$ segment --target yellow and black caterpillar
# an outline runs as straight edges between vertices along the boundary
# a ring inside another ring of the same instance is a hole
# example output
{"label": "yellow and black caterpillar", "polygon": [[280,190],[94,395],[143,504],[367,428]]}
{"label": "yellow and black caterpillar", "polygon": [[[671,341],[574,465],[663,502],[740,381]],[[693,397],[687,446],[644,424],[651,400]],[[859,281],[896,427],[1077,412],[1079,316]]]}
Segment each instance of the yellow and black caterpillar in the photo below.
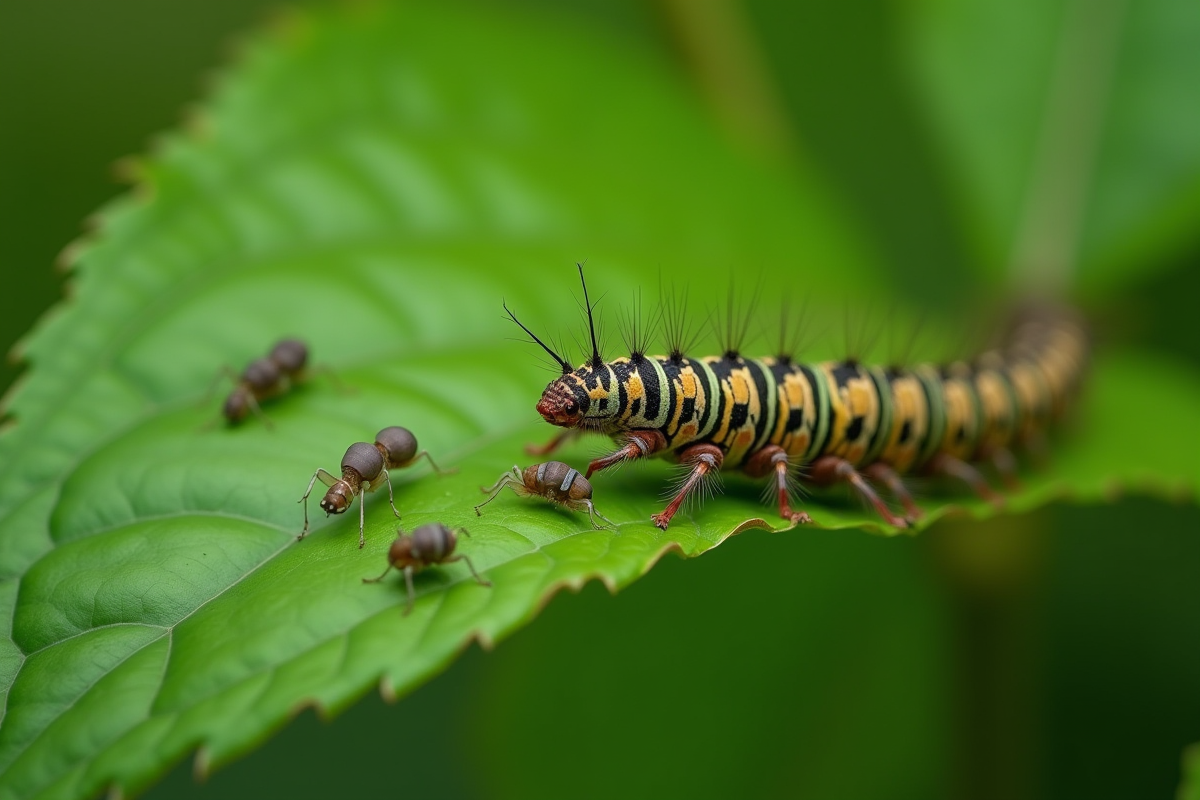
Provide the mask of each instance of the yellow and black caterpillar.
{"label": "yellow and black caterpillar", "polygon": [[[732,348],[718,356],[690,358],[675,344],[668,356],[648,356],[635,345],[630,356],[606,362],[598,350],[592,308],[583,285],[593,353],[577,369],[530,331],[505,307],[512,319],[558,362],[563,374],[545,388],[536,409],[548,423],[569,429],[539,451],[550,452],[576,432],[592,431],[613,437],[620,449],[591,462],[585,476],[630,459],[666,456],[690,468],[664,510],[651,518],[663,530],[682,504],[714,471],[738,467],[753,478],[770,476],[781,516],[795,522],[811,522],[807,513],[792,509],[795,479],[823,486],[846,481],[893,526],[904,527],[922,513],[899,476],[918,473],[950,476],[965,481],[984,499],[1000,500],[973,463],[991,462],[1008,482],[1015,478],[1014,447],[1039,449],[1048,426],[1067,408],[1081,381],[1088,354],[1088,340],[1080,321],[1060,310],[1031,311],[1016,319],[1003,345],[972,360],[943,366],[923,364],[908,368],[867,366],[853,359],[802,365],[786,355],[758,359],[745,357]],[[895,515],[867,480],[883,483],[902,504],[907,516]]]}

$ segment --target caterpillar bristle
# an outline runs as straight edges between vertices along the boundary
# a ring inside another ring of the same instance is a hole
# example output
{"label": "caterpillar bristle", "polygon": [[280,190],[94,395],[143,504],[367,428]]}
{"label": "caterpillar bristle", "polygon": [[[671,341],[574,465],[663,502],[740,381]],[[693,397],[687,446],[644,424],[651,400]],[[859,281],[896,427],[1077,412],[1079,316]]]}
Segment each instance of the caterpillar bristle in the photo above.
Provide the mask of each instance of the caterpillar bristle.
{"label": "caterpillar bristle", "polygon": [[601,366],[605,363],[598,344],[594,314],[594,305],[590,302],[584,273],[585,261],[576,263],[584,296],[584,302],[592,348],[588,363],[593,368]]}
{"label": "caterpillar bristle", "polygon": [[672,363],[681,364],[687,358],[686,354],[694,347],[700,332],[699,326],[690,325],[687,318],[688,288],[684,287],[681,293],[672,288],[668,291],[663,289],[660,275],[660,304],[663,330],[668,357]]}
{"label": "caterpillar bristle", "polygon": [[651,315],[647,325],[644,314],[641,289],[635,291],[629,312],[620,314],[618,324],[624,345],[628,351],[632,363],[643,363],[648,353],[648,346],[655,333],[662,316],[662,306],[658,307],[658,313]]}
{"label": "caterpillar bristle", "polygon": [[729,290],[726,295],[726,304],[723,314],[718,306],[710,311],[713,332],[723,356],[726,360],[736,361],[744,351],[761,294],[763,282],[761,274],[747,301],[743,296],[740,300],[736,280],[731,277]]}
{"label": "caterpillar bristle", "polygon": [[912,363],[917,344],[923,334],[928,317],[928,312],[922,312],[912,324],[908,335],[898,349],[892,347],[887,366],[892,369],[902,370]]}

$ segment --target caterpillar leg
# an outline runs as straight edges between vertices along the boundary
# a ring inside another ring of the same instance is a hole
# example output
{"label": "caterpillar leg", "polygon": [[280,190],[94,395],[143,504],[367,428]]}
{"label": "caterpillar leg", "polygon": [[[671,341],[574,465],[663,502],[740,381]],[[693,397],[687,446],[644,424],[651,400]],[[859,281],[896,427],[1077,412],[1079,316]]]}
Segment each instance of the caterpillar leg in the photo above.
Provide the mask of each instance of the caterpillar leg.
{"label": "caterpillar leg", "polygon": [[848,462],[838,456],[824,456],[813,462],[809,468],[809,479],[818,485],[827,486],[840,482],[847,482],[866,500],[874,507],[877,512],[887,523],[899,528],[904,528],[908,525],[905,519],[894,514],[858,471]]}
{"label": "caterpillar leg", "polygon": [[962,460],[944,453],[936,455],[930,463],[929,468],[933,473],[951,477],[966,483],[981,498],[991,503],[997,507],[1003,506],[1004,500],[1002,496],[992,489],[982,474],[973,466]]}
{"label": "caterpillar leg", "polygon": [[864,476],[884,484],[904,507],[909,521],[914,522],[923,516],[923,512],[916,504],[911,494],[898,474],[888,465],[882,462],[876,462],[863,469]]}
{"label": "caterpillar leg", "polygon": [[693,467],[673,498],[662,512],[652,515],[651,519],[658,528],[665,530],[668,526],[670,521],[689,494],[696,489],[709,474],[720,470],[724,455],[720,448],[710,444],[697,444],[684,449],[680,454],[681,463]]}
{"label": "caterpillar leg", "polygon": [[525,450],[527,454],[537,456],[549,455],[568,442],[582,435],[583,430],[573,428],[565,430],[553,437],[550,441],[543,445],[526,445]]}
{"label": "caterpillar leg", "polygon": [[630,432],[627,437],[625,446],[611,454],[595,460],[590,463],[584,478],[590,479],[593,473],[619,463],[626,460],[646,457],[663,450],[666,446],[666,440],[662,433],[655,430],[639,430]]}
{"label": "caterpillar leg", "polygon": [[1011,492],[1019,489],[1018,467],[1016,459],[1012,452],[1007,449],[1001,448],[991,452],[990,459],[1005,485]]}
{"label": "caterpillar leg", "polygon": [[775,489],[778,499],[780,517],[795,523],[807,524],[813,521],[805,511],[794,511],[790,504],[790,489],[788,479],[788,454],[778,445],[770,445],[759,450],[750,456],[743,467],[743,472],[754,478],[760,478],[774,472]]}

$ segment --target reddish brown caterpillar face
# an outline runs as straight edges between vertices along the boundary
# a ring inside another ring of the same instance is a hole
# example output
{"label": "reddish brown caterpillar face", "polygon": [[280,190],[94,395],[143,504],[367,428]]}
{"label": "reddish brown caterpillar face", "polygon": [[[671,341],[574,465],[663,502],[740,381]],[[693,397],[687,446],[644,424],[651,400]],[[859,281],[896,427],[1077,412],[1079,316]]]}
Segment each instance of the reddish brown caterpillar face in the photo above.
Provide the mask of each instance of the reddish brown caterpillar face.
{"label": "reddish brown caterpillar face", "polygon": [[561,378],[549,384],[544,391],[536,409],[546,422],[562,427],[578,427],[585,417],[589,402],[589,398],[581,386],[576,382]]}

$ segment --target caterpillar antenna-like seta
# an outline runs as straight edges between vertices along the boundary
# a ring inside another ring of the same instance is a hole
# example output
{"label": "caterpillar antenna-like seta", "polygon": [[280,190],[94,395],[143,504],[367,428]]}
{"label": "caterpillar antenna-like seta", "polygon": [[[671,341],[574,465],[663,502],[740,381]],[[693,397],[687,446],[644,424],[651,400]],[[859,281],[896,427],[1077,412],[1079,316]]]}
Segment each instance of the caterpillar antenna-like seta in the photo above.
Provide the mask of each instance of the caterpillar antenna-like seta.
{"label": "caterpillar antenna-like seta", "polygon": [[571,373],[573,369],[569,362],[546,344],[518,319],[504,302],[503,306],[510,319],[515,323],[553,358],[560,366],[564,375]]}

